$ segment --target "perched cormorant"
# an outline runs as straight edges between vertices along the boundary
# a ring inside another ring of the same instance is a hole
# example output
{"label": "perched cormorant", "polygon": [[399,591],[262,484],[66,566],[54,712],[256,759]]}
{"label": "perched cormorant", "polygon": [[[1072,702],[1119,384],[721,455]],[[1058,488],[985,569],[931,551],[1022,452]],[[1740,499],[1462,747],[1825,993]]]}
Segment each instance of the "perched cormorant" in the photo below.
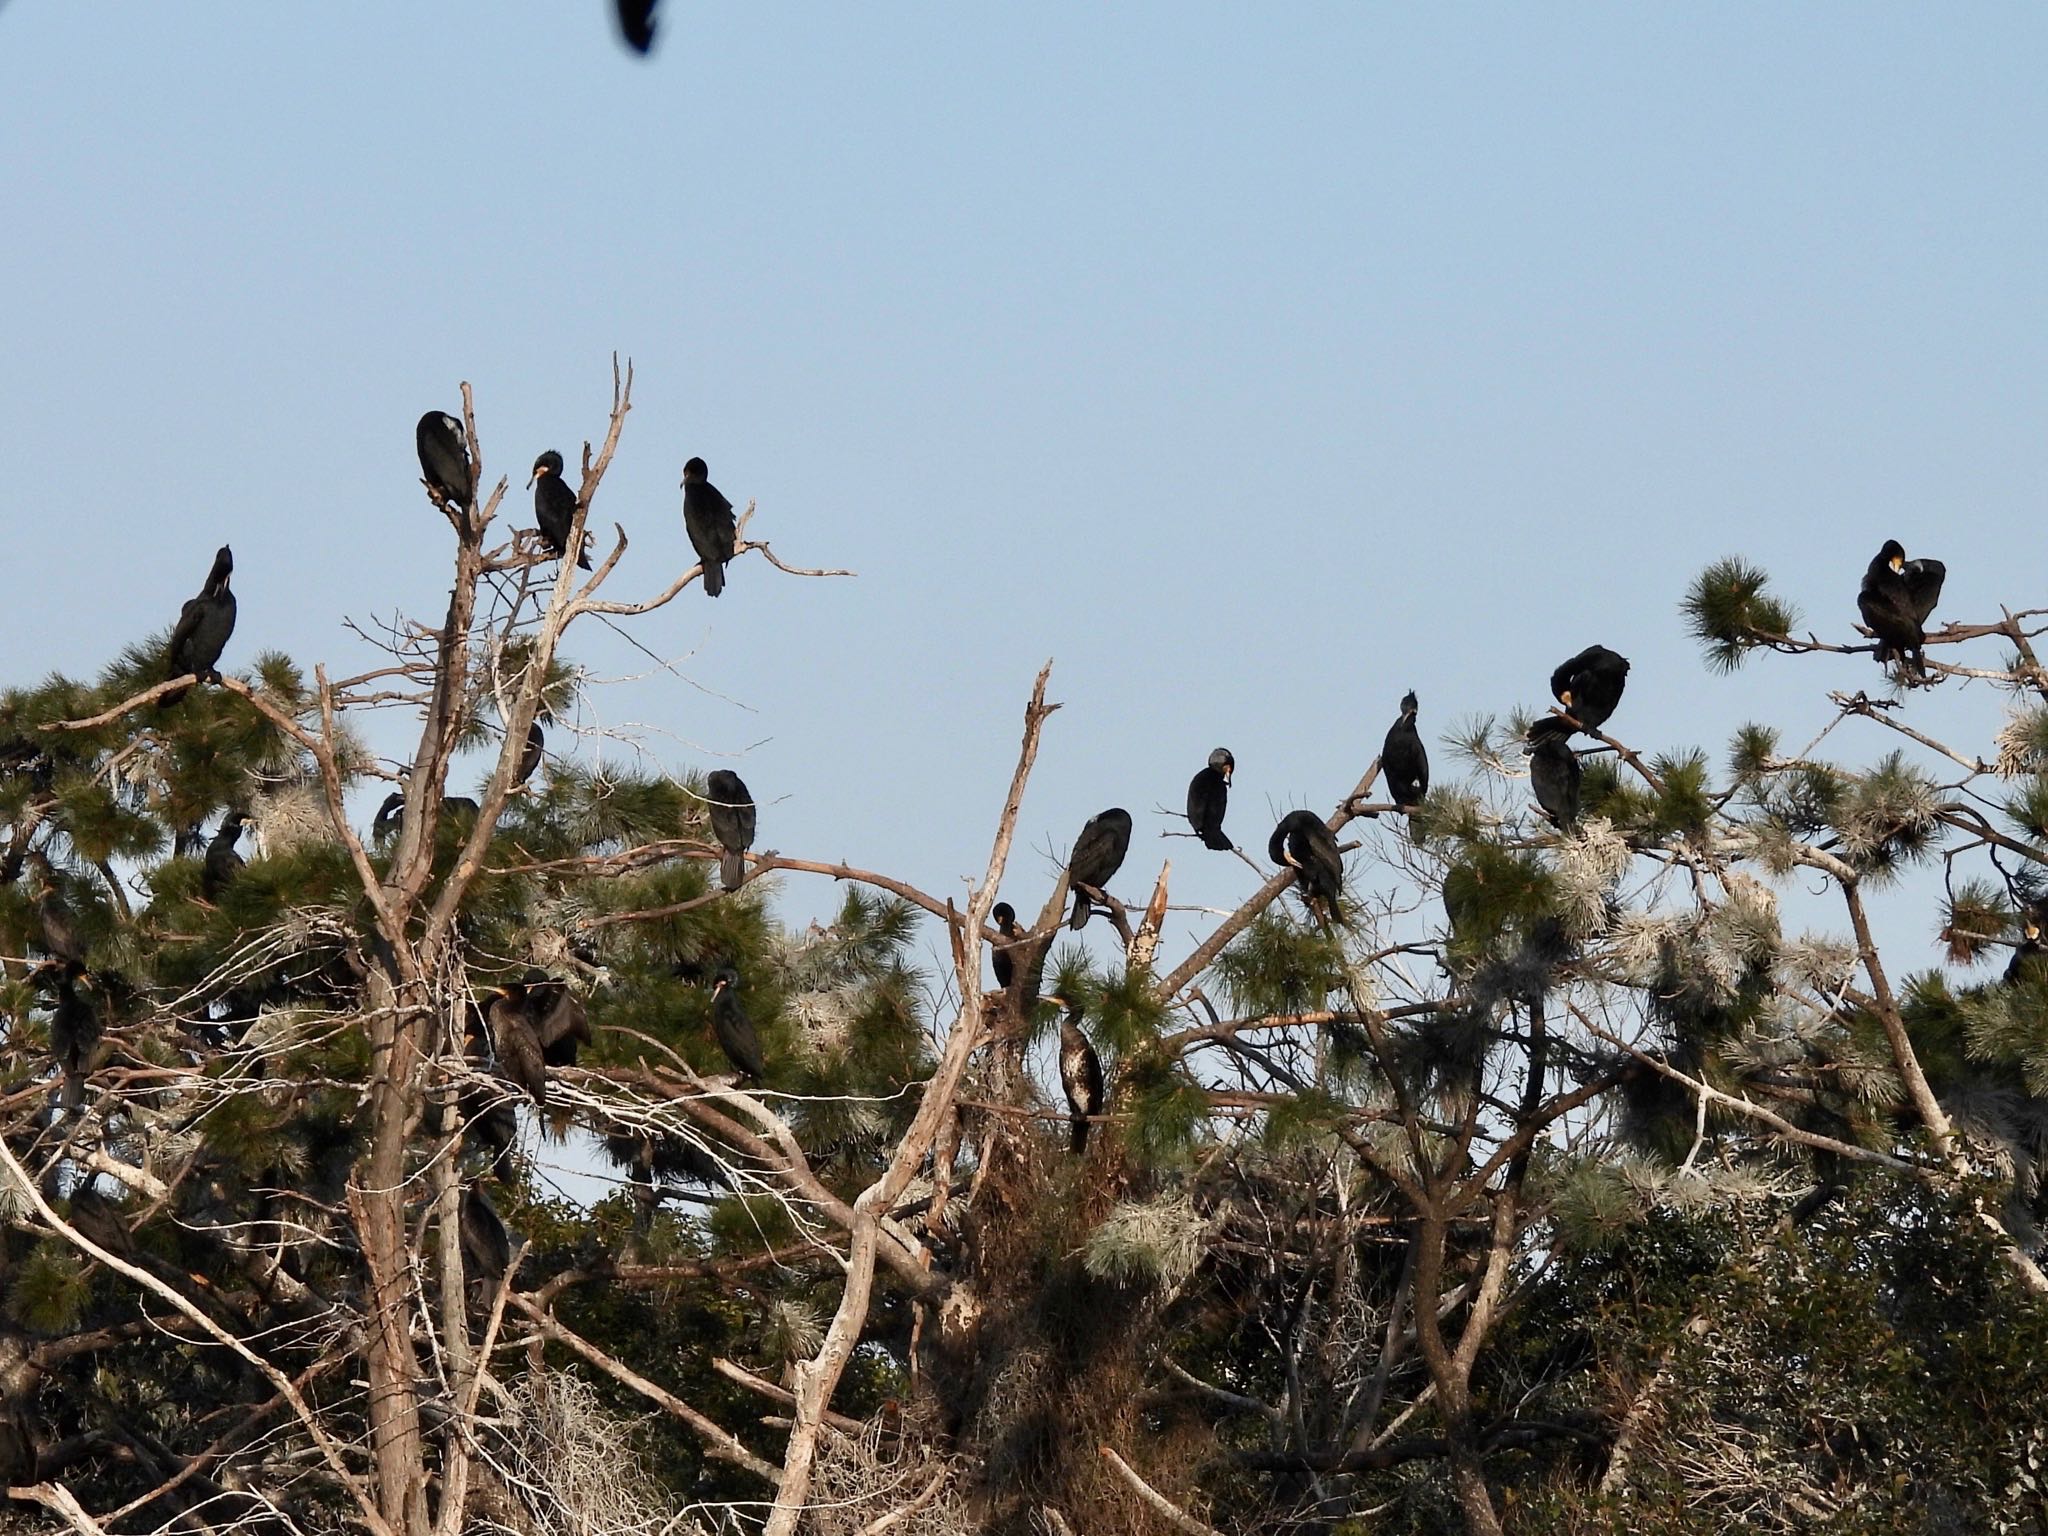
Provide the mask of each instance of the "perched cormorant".
{"label": "perched cormorant", "polygon": [[766,1067],[758,1036],[739,999],[740,979],[736,970],[729,966],[719,970],[714,981],[711,1018],[714,1035],[723,1053],[745,1080],[760,1081],[765,1075]]}
{"label": "perched cormorant", "polygon": [[417,448],[425,482],[433,494],[459,508],[466,508],[474,494],[474,474],[461,421],[445,412],[431,411],[420,417],[416,430]]}
{"label": "perched cormorant", "polygon": [[739,890],[745,875],[744,853],[751,848],[756,834],[757,810],[750,792],[737,774],[724,768],[709,773],[706,783],[709,820],[713,836],[723,850],[720,863],[721,887],[727,891]]}
{"label": "perched cormorant", "polygon": [[2042,964],[2042,957],[2048,953],[2048,945],[2043,942],[2043,918],[2048,915],[2040,903],[2029,906],[2021,915],[2022,937],[2006,970],[2004,978],[2006,985],[2015,987],[2024,981],[2048,979],[2048,965]]}
{"label": "perched cormorant", "polygon": [[1411,689],[1401,700],[1399,717],[1386,733],[1381,754],[1382,775],[1395,806],[1410,811],[1421,804],[1427,792],[1429,781],[1428,756],[1417,727],[1419,705],[1417,696]]}
{"label": "perched cormorant", "polygon": [[[544,545],[558,558],[565,554],[577,506],[577,495],[564,481],[564,461],[558,452],[550,450],[536,458],[528,484],[534,490],[536,520]],[[591,562],[587,550],[579,548],[577,564],[584,569],[591,569]]]}
{"label": "perched cormorant", "polygon": [[1079,1156],[1085,1149],[1092,1118],[1102,1113],[1105,1100],[1104,1077],[1098,1054],[1078,1025],[1082,1012],[1080,1004],[1055,993],[1045,1000],[1065,1010],[1060,1025],[1059,1075],[1070,1110],[1070,1153]]}
{"label": "perched cormorant", "polygon": [[1075,897],[1069,928],[1077,931],[1083,929],[1092,913],[1091,897],[1099,897],[1122,864],[1128,850],[1133,824],[1130,814],[1122,808],[1110,808],[1088,820],[1074,843],[1068,866],[1069,883]]}
{"label": "perched cormorant", "polygon": [[1343,855],[1325,821],[1310,810],[1296,810],[1281,819],[1269,840],[1268,856],[1272,861],[1294,869],[1305,902],[1317,915],[1333,920],[1339,916],[1343,874]]}
{"label": "perched cormorant", "polygon": [[500,985],[486,1011],[499,1069],[543,1109],[547,1103],[547,1082],[543,1048],[539,1032],[535,1000],[524,980]]}
{"label": "perched cormorant", "polygon": [[[220,546],[201,593],[184,604],[169,641],[167,680],[189,675],[217,684],[221,678],[216,666],[235,626],[236,600],[229,586],[234,563],[230,546]],[[170,706],[183,698],[190,688],[178,688],[158,698],[158,708]]]}
{"label": "perched cormorant", "polygon": [[1619,653],[1600,645],[1593,645],[1556,667],[1549,682],[1553,695],[1586,732],[1597,732],[1615,710],[1623,694],[1630,665]]}
{"label": "perched cormorant", "polygon": [[83,1075],[103,1030],[99,1011],[75,989],[81,983],[89,989],[94,985],[85,967],[77,959],[47,960],[36,970],[51,980],[55,994],[48,1029],[52,1056],[60,1072],[59,1104],[67,1110],[76,1108],[83,1100]]}
{"label": "perched cormorant", "polygon": [[529,1015],[533,1018],[545,1065],[549,1067],[573,1067],[577,1065],[580,1048],[591,1044],[593,1037],[585,1007],[565,983],[534,969],[525,978]]}
{"label": "perched cormorant", "polygon": [[1015,957],[1012,946],[1025,936],[1016,921],[1015,910],[1008,902],[998,902],[991,910],[990,917],[1003,940],[991,949],[992,962],[997,986],[1005,991],[1011,986],[1015,971]]}
{"label": "perched cormorant", "polygon": [[1906,560],[1904,549],[1897,540],[1887,540],[1868,566],[1857,599],[1863,623],[1877,639],[1876,659],[1882,666],[1896,656],[1910,663],[1915,672],[1923,673],[1924,626],[1939,599],[1945,577],[1945,564],[1933,559]]}
{"label": "perched cormorant", "polygon": [[239,811],[230,811],[222,820],[207,849],[201,879],[202,894],[210,901],[216,899],[246,863],[235,847],[246,820]]}
{"label": "perched cormorant", "polygon": [[405,800],[405,791],[397,790],[388,795],[373,818],[372,831],[374,837],[379,839],[396,834],[402,829]]}
{"label": "perched cormorant", "polygon": [[1209,849],[1229,852],[1234,845],[1222,829],[1235,759],[1228,749],[1218,747],[1209,755],[1206,766],[1191,779],[1187,793],[1187,816],[1194,831]]}
{"label": "perched cormorant", "polygon": [[652,47],[656,26],[655,12],[659,0],[616,0],[616,13],[622,36],[629,47],[645,56]]}
{"label": "perched cormorant", "polygon": [[703,458],[693,457],[684,465],[682,487],[684,494],[683,516],[687,535],[702,564],[704,592],[714,598],[720,595],[725,584],[724,567],[735,555],[736,525],[731,502],[708,481],[708,468]]}
{"label": "perched cormorant", "polygon": [[496,1284],[512,1265],[512,1243],[508,1229],[485,1194],[473,1185],[462,1190],[459,1208],[459,1225],[462,1251],[473,1279]]}
{"label": "perched cormorant", "polygon": [[1581,764],[1570,744],[1571,726],[1559,717],[1548,716],[1535,722],[1527,736],[1532,745],[1528,757],[1531,784],[1538,803],[1546,814],[1561,827],[1569,828],[1577,821],[1580,807]]}
{"label": "perched cormorant", "polygon": [[48,860],[38,852],[30,854],[37,880],[36,892],[41,942],[45,954],[53,959],[82,965],[86,955],[85,945]]}
{"label": "perched cormorant", "polygon": [[525,784],[541,766],[545,745],[545,735],[539,720],[535,719],[530,725],[515,772],[514,787]]}

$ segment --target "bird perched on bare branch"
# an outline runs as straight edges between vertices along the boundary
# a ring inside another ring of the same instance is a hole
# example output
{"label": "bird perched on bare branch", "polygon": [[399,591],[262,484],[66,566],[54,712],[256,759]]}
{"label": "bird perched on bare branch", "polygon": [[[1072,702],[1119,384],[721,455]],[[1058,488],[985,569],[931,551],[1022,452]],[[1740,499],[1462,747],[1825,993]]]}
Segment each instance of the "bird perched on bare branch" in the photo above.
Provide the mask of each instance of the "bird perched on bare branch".
{"label": "bird perched on bare branch", "polygon": [[1541,808],[1561,828],[1570,828],[1579,816],[1582,769],[1577,755],[1570,745],[1572,727],[1560,717],[1548,716],[1535,722],[1527,734],[1530,743],[1529,766],[1532,789]]}
{"label": "bird perched on bare branch", "polygon": [[[201,680],[218,684],[221,677],[216,667],[236,623],[236,598],[229,587],[234,563],[230,546],[220,546],[200,595],[185,601],[169,642],[166,680],[194,674]],[[157,702],[160,709],[182,700],[190,688],[178,688],[161,696]]]}
{"label": "bird perched on bare branch", "polygon": [[458,508],[467,508],[474,495],[474,474],[461,421],[445,412],[430,411],[420,418],[416,428],[416,443],[425,483],[435,499]]}
{"label": "bird perched on bare branch", "polygon": [[525,784],[539,768],[543,759],[545,744],[545,734],[538,717],[530,724],[515,773],[513,787]]}
{"label": "bird perched on bare branch", "polygon": [[1083,1011],[1079,1003],[1057,993],[1044,1000],[1064,1010],[1060,1025],[1059,1074],[1070,1112],[1070,1152],[1076,1156],[1084,1152],[1092,1118],[1101,1115],[1105,1100],[1105,1080],[1098,1053],[1078,1025]]}
{"label": "bird perched on bare branch", "polygon": [[1429,782],[1429,769],[1426,748],[1417,729],[1419,706],[1417,696],[1411,689],[1401,700],[1399,717],[1386,733],[1381,754],[1382,774],[1390,796],[1397,807],[1409,811],[1420,805],[1426,795]]}
{"label": "bird perched on bare branch", "polygon": [[1194,831],[1208,849],[1230,852],[1234,844],[1222,829],[1234,767],[1234,757],[1228,749],[1218,747],[1209,755],[1206,766],[1191,779],[1187,793],[1187,816]]}
{"label": "bird perched on bare branch", "polygon": [[1310,810],[1296,810],[1281,819],[1269,840],[1269,859],[1294,870],[1305,904],[1318,916],[1332,922],[1341,918],[1341,895],[1343,880],[1343,855],[1325,821]]}
{"label": "bird perched on bare branch", "polygon": [[[544,545],[558,558],[565,556],[578,502],[577,493],[565,484],[564,462],[560,453],[550,449],[535,460],[528,484],[534,490],[536,522]],[[591,569],[591,562],[587,550],[579,548],[577,562],[581,569]]]}
{"label": "bird perched on bare branch", "polygon": [[1594,644],[1556,667],[1549,684],[1553,695],[1586,732],[1597,732],[1616,709],[1623,693],[1630,668],[1628,660],[1613,650]]}
{"label": "bird perched on bare branch", "polygon": [[1100,899],[1109,880],[1117,873],[1127,853],[1133,825],[1129,812],[1121,808],[1111,808],[1089,819],[1073,845],[1068,864],[1069,883],[1075,897],[1069,928],[1077,931],[1083,929],[1092,913],[1091,898]]}
{"label": "bird perched on bare branch", "polygon": [[992,946],[991,955],[996,984],[1000,989],[1008,990],[1014,978],[1016,961],[1014,947],[1025,935],[1017,923],[1014,909],[1008,902],[999,902],[991,909],[990,918],[1002,938],[1002,942]]}
{"label": "bird perched on bare branch", "polygon": [[1938,601],[1945,579],[1945,566],[1941,561],[1927,558],[1908,561],[1901,543],[1888,539],[1866,569],[1858,596],[1858,608],[1864,624],[1877,639],[1876,660],[1883,666],[1896,656],[1915,673],[1924,677],[1924,627]]}
{"label": "bird perched on bare branch", "polygon": [[575,1065],[579,1046],[590,1043],[591,1037],[586,1011],[564,983],[532,969],[520,980],[499,986],[486,1014],[499,1068],[539,1106],[545,1109],[548,1100],[547,1067]]}
{"label": "bird perched on bare branch", "polygon": [[714,598],[720,595],[725,585],[725,567],[735,554],[737,527],[731,502],[708,481],[708,467],[701,457],[692,457],[685,465],[681,484],[684,492],[683,516],[687,536],[701,563],[705,594]]}
{"label": "bird perched on bare branch", "polygon": [[722,851],[720,864],[721,886],[726,891],[738,891],[746,876],[744,854],[751,848],[757,832],[757,808],[749,790],[737,773],[719,768],[706,776],[706,797],[711,830]]}

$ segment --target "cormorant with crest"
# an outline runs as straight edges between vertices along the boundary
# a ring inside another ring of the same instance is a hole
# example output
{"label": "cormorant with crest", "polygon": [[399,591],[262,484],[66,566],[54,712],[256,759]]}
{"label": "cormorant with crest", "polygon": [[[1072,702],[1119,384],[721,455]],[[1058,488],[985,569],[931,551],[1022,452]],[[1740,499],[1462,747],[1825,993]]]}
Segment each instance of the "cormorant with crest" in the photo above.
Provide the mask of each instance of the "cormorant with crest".
{"label": "cormorant with crest", "polygon": [[1401,700],[1399,717],[1386,734],[1381,755],[1381,769],[1389,794],[1396,806],[1404,810],[1411,810],[1420,805],[1427,793],[1429,778],[1427,751],[1417,728],[1419,705],[1417,695],[1411,689]]}

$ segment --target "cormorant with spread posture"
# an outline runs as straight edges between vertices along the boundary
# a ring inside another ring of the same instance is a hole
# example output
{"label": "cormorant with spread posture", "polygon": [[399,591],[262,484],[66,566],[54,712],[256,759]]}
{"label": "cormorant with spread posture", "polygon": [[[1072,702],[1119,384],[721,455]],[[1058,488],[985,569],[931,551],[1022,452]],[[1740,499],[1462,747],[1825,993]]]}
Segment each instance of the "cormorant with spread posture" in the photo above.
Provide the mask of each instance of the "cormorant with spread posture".
{"label": "cormorant with spread posture", "polygon": [[719,596],[725,584],[725,565],[734,557],[737,527],[731,502],[708,481],[708,468],[703,458],[693,457],[684,466],[682,485],[684,496],[683,516],[687,535],[702,564],[704,589],[711,598]]}
{"label": "cormorant with spread posture", "polygon": [[1082,1009],[1080,1004],[1056,993],[1045,1000],[1064,1010],[1060,1025],[1059,1075],[1070,1110],[1070,1152],[1077,1156],[1084,1152],[1092,1118],[1102,1114],[1105,1101],[1105,1081],[1098,1054],[1079,1026]]}
{"label": "cormorant with spread posture", "polygon": [[1091,818],[1084,826],[1073,847],[1068,864],[1069,883],[1075,897],[1069,928],[1077,931],[1083,929],[1092,913],[1091,897],[1101,897],[1108,881],[1117,873],[1127,853],[1133,826],[1131,815],[1123,808],[1111,808]]}
{"label": "cormorant with spread posture", "polygon": [[202,872],[201,885],[202,894],[209,901],[216,899],[246,863],[235,847],[246,820],[240,811],[230,811],[222,820],[207,849]]}
{"label": "cormorant with spread posture", "polygon": [[993,968],[998,988],[1006,990],[1011,986],[1015,971],[1014,945],[1025,936],[1017,923],[1014,909],[1008,902],[999,902],[992,908],[990,917],[1002,939],[991,951]]}
{"label": "cormorant with spread posture", "polygon": [[766,1067],[758,1036],[739,999],[740,978],[736,970],[727,965],[718,972],[713,982],[712,1024],[714,1035],[723,1053],[745,1080],[758,1081],[765,1077]]}
{"label": "cormorant with spread posture", "polygon": [[420,418],[416,428],[417,449],[425,483],[436,497],[459,508],[466,508],[474,494],[474,474],[461,421],[445,412],[430,411]]}
{"label": "cormorant with spread posture", "polygon": [[515,772],[514,787],[525,784],[541,766],[545,745],[545,737],[540,721],[536,718],[530,725]]}
{"label": "cormorant with spread posture", "polygon": [[1561,827],[1568,828],[1576,822],[1580,807],[1581,763],[1570,743],[1573,728],[1558,716],[1548,716],[1534,723],[1527,735],[1532,745],[1529,754],[1529,768],[1532,788],[1539,805],[1548,816]]}
{"label": "cormorant with spread posture", "polygon": [[[230,546],[220,546],[201,593],[184,604],[169,641],[167,680],[189,675],[217,684],[221,678],[216,666],[235,627],[237,601],[229,586],[234,563]],[[180,688],[160,696],[157,707],[168,707],[182,699],[190,688]]]}
{"label": "cormorant with spread posture", "polygon": [[1396,806],[1404,810],[1411,810],[1420,805],[1426,795],[1429,782],[1429,769],[1426,749],[1417,728],[1419,705],[1417,696],[1411,689],[1401,700],[1399,717],[1386,733],[1381,754],[1381,769],[1388,791]]}
{"label": "cormorant with spread posture", "polygon": [[1615,710],[1623,694],[1630,665],[1619,653],[1600,645],[1592,645],[1555,668],[1549,683],[1553,695],[1587,733],[1597,732]]}
{"label": "cormorant with spread posture", "polygon": [[622,35],[627,45],[639,54],[646,55],[651,49],[656,27],[655,11],[659,0],[616,0],[616,14]]}
{"label": "cormorant with spread posture", "polygon": [[720,768],[711,772],[706,781],[710,828],[722,851],[720,864],[721,886],[726,891],[738,891],[745,878],[745,852],[753,845],[757,827],[757,809],[749,790],[737,774]]}
{"label": "cormorant with spread posture", "polygon": [[[565,554],[577,506],[577,493],[567,486],[564,477],[564,461],[558,452],[549,449],[535,460],[528,484],[534,490],[536,522],[544,544],[558,558]],[[591,569],[591,562],[587,550],[579,549],[577,564],[581,569]]]}
{"label": "cormorant with spread posture", "polygon": [[1277,825],[1269,841],[1269,859],[1296,871],[1297,883],[1310,910],[1330,921],[1339,918],[1343,873],[1343,855],[1325,821],[1310,810],[1291,811]]}
{"label": "cormorant with spread posture", "polygon": [[1945,577],[1945,564],[1932,558],[1907,561],[1900,542],[1888,539],[1868,566],[1857,599],[1863,623],[1877,639],[1876,659],[1882,666],[1896,656],[1924,675],[1923,650],[1925,625],[1939,599]]}
{"label": "cormorant with spread posture", "polygon": [[1187,791],[1187,815],[1193,829],[1208,849],[1230,852],[1234,845],[1222,829],[1235,759],[1228,749],[1218,747],[1209,755],[1206,766],[1193,777]]}

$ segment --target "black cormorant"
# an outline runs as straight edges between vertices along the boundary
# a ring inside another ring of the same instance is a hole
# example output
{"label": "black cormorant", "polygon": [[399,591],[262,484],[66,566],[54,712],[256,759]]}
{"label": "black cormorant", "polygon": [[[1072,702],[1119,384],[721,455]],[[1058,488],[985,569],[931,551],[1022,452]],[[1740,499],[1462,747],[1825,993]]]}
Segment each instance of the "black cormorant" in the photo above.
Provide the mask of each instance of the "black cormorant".
{"label": "black cormorant", "polygon": [[[544,544],[558,558],[565,554],[577,506],[577,494],[565,484],[563,459],[557,451],[549,450],[536,458],[528,484],[534,490],[536,522]],[[591,569],[591,562],[587,550],[579,548],[577,564],[584,569]]]}
{"label": "black cormorant", "polygon": [[692,457],[683,469],[684,519],[687,536],[702,565],[704,591],[714,599],[723,591],[725,566],[735,555],[736,523],[731,502],[708,481],[708,467],[702,458]]}
{"label": "black cormorant", "polygon": [[991,909],[990,918],[1003,940],[991,949],[992,962],[997,986],[1006,991],[1011,985],[1015,971],[1015,958],[1013,946],[1025,936],[1017,924],[1015,910],[1009,903],[999,902]]}
{"label": "black cormorant", "polygon": [[499,985],[486,1012],[499,1069],[543,1109],[547,1106],[547,1082],[543,1049],[536,1016],[536,1002],[525,980]]}
{"label": "black cormorant", "polygon": [[206,851],[201,880],[202,893],[208,901],[216,899],[244,866],[245,862],[236,845],[246,820],[239,811],[232,811],[224,816]]}
{"label": "black cormorant", "polygon": [[544,1062],[548,1067],[573,1067],[577,1065],[580,1048],[589,1045],[593,1038],[585,1007],[565,983],[536,970],[528,973],[525,979],[529,1016],[533,1019]]}
{"label": "black cormorant", "polygon": [[431,492],[459,508],[466,508],[474,494],[474,474],[461,421],[445,412],[431,411],[420,417],[416,430],[417,447],[424,479]]}
{"label": "black cormorant", "polygon": [[[216,665],[235,626],[237,601],[229,586],[234,563],[230,547],[223,544],[217,552],[212,567],[200,594],[184,604],[169,641],[167,680],[194,674],[201,680],[216,683],[221,679]],[[157,702],[160,708],[177,703],[190,689],[181,688],[162,695]]]}
{"label": "black cormorant", "polygon": [[740,979],[736,970],[728,966],[720,970],[714,980],[711,1020],[715,1037],[723,1053],[745,1080],[758,1081],[765,1077],[766,1067],[758,1036],[739,999]]}
{"label": "black cormorant", "polygon": [[1104,1076],[1097,1052],[1080,1028],[1081,1005],[1055,993],[1045,1001],[1064,1010],[1060,1025],[1059,1071],[1061,1084],[1070,1109],[1070,1152],[1076,1156],[1084,1152],[1092,1118],[1102,1113],[1105,1100]]}
{"label": "black cormorant", "polygon": [[1528,733],[1531,746],[1528,756],[1531,785],[1539,805],[1560,827],[1568,828],[1576,822],[1580,807],[1581,763],[1570,743],[1573,728],[1559,716],[1548,716],[1535,722]]}
{"label": "black cormorant", "polygon": [[1924,626],[1939,599],[1945,576],[1945,564],[1933,559],[1906,560],[1904,549],[1897,540],[1887,540],[1868,566],[1857,599],[1863,623],[1877,639],[1876,660],[1884,665],[1896,655],[1923,675]]}
{"label": "black cormorant", "polygon": [[1622,696],[1631,664],[1618,653],[1601,645],[1592,645],[1557,667],[1549,680],[1552,694],[1586,732],[1597,732],[1612,714]]}
{"label": "black cormorant", "polygon": [[372,827],[373,837],[380,839],[397,833],[402,829],[405,800],[404,790],[392,791],[380,806],[373,819]]}
{"label": "black cormorant", "polygon": [[525,784],[539,768],[543,759],[545,744],[545,735],[539,720],[535,719],[530,725],[515,772],[514,787]]}
{"label": "black cormorant", "polygon": [[86,957],[85,943],[78,930],[75,919],[63,897],[54,872],[47,859],[38,852],[30,855],[37,881],[35,894],[38,906],[41,946],[45,954],[56,960],[83,964]]}
{"label": "black cormorant", "polygon": [[616,15],[623,38],[629,47],[644,56],[652,47],[656,26],[655,12],[659,0],[616,0]]}
{"label": "black cormorant", "polygon": [[1209,849],[1229,852],[1234,845],[1222,829],[1235,759],[1230,751],[1219,747],[1209,755],[1206,766],[1191,779],[1187,793],[1187,816],[1194,831]]}
{"label": "black cormorant", "polygon": [[2048,964],[2043,964],[2043,956],[2048,954],[2048,944],[2044,944],[2043,920],[2048,917],[2043,903],[2027,906],[2021,915],[2022,937],[2003,977],[2007,986],[2015,986],[2027,981],[2048,979]]}
{"label": "black cormorant", "polygon": [[1382,775],[1395,806],[1410,811],[1421,804],[1428,790],[1429,772],[1427,751],[1417,728],[1418,696],[1411,690],[1401,700],[1399,717],[1386,733],[1381,754]]}
{"label": "black cormorant", "polygon": [[757,809],[749,790],[737,774],[720,768],[707,775],[706,794],[711,831],[722,850],[720,865],[721,887],[727,891],[739,890],[745,875],[744,853],[753,845],[757,826]]}
{"label": "black cormorant", "polygon": [[459,1209],[459,1226],[462,1251],[473,1279],[494,1284],[502,1278],[512,1263],[512,1243],[508,1229],[485,1194],[471,1185],[462,1190]]}
{"label": "black cormorant", "polygon": [[1281,819],[1269,840],[1268,856],[1272,861],[1294,869],[1305,903],[1318,915],[1334,921],[1340,916],[1343,875],[1343,855],[1325,821],[1310,810],[1296,810]]}
{"label": "black cormorant", "polygon": [[85,967],[76,958],[44,961],[37,971],[52,982],[54,995],[48,1029],[52,1056],[60,1072],[59,1104],[67,1110],[76,1108],[83,1099],[83,1075],[103,1029],[98,1009],[77,991],[80,983],[89,989],[94,985]]}
{"label": "black cormorant", "polygon": [[1133,826],[1131,815],[1123,808],[1111,808],[1091,818],[1084,826],[1073,846],[1068,865],[1069,882],[1075,898],[1069,928],[1077,931],[1084,928],[1092,912],[1091,897],[1101,896],[1108,882],[1120,867],[1127,853]]}

